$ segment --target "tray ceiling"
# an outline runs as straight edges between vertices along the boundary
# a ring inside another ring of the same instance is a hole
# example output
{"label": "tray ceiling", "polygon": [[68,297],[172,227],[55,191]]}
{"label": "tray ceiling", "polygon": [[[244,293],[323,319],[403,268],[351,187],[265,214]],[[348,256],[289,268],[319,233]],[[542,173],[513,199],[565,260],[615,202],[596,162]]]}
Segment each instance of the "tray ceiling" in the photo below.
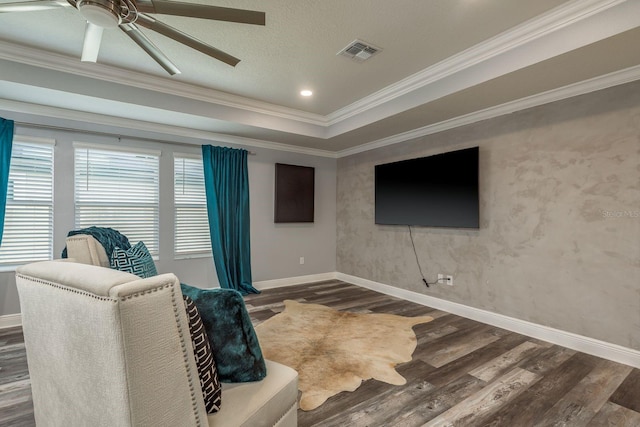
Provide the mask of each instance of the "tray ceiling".
{"label": "tray ceiling", "polygon": [[[422,130],[475,114],[511,103],[546,93],[560,90],[566,96],[639,78],[640,1],[552,0],[450,0],[393,2],[383,1],[288,1],[218,0],[216,6],[261,10],[267,15],[266,27],[158,15],[154,17],[241,59],[235,69],[153,32],[145,33],[183,72],[171,78],[121,31],[105,31],[97,64],[80,63],[85,22],[74,8],[23,13],[0,13],[0,111],[53,118],[60,121],[94,123],[128,130],[154,130],[160,133],[211,137],[222,142],[285,147],[327,155],[342,154],[416,135]],[[336,53],[357,38],[383,49],[366,62],[355,62]],[[577,88],[575,93],[565,88],[592,79],[600,79],[598,84]],[[315,92],[311,98],[301,97],[298,92],[305,87]]]}

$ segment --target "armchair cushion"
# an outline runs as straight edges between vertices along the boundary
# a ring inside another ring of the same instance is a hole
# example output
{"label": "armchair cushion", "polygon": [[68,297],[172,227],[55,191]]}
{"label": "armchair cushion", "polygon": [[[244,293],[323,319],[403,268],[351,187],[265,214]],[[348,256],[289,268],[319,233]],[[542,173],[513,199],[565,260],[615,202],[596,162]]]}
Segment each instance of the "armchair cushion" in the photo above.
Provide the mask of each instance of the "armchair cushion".
{"label": "armchair cushion", "polygon": [[196,304],[210,341],[219,376],[221,382],[248,382],[261,380],[267,375],[265,363],[257,337],[240,293],[231,289],[200,289],[185,284],[181,284],[183,294],[189,296]]}
{"label": "armchair cushion", "polygon": [[142,240],[132,247],[126,250],[116,246],[113,250],[110,263],[111,267],[118,270],[134,274],[142,278],[146,278],[155,276],[158,274],[152,257]]}

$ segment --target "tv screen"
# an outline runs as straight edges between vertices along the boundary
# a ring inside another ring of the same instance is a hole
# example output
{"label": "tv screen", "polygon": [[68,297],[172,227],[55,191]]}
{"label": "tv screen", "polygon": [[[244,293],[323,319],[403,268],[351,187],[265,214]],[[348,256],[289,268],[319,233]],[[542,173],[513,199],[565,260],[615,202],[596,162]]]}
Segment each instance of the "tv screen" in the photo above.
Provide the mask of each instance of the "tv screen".
{"label": "tv screen", "polygon": [[385,225],[411,225],[431,227],[470,228],[479,228],[478,158],[480,153],[478,147],[461,150],[420,158],[379,165],[375,165],[375,223]]}

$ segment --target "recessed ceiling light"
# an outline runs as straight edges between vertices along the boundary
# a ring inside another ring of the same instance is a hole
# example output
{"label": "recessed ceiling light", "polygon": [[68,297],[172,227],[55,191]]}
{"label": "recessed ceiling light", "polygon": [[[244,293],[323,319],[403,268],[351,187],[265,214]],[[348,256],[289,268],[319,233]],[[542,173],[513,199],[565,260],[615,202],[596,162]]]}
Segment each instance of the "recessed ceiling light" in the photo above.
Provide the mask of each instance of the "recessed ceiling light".
{"label": "recessed ceiling light", "polygon": [[310,90],[302,90],[299,94],[305,97],[309,97],[313,95],[313,92]]}

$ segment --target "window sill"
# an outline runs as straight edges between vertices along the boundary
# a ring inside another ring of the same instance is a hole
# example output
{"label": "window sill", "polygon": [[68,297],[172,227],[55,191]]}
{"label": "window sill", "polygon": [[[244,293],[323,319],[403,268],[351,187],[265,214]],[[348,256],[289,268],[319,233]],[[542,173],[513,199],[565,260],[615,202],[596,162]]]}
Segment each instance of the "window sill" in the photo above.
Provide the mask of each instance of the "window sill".
{"label": "window sill", "polygon": [[174,255],[174,260],[180,260],[197,259],[208,258],[212,258],[212,253],[210,252],[208,253],[195,254],[181,255]]}

